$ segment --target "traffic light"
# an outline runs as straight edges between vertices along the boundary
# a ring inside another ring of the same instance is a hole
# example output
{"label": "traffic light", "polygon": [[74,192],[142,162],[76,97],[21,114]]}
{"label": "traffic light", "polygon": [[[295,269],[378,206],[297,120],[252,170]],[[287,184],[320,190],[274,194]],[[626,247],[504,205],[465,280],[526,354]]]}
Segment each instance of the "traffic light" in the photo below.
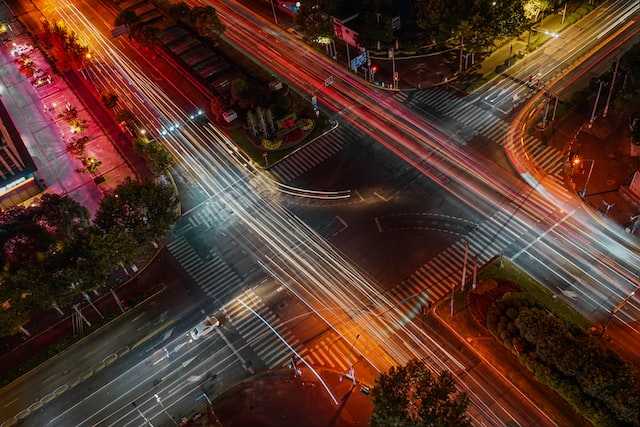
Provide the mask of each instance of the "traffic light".
{"label": "traffic light", "polygon": [[371,73],[374,74],[378,71],[378,66],[376,65],[372,65],[371,68]]}

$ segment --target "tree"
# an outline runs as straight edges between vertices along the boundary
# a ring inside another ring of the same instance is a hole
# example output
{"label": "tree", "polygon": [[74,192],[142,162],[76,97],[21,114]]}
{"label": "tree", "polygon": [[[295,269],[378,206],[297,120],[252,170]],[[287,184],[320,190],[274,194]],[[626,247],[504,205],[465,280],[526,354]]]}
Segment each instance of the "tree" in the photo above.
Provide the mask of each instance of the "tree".
{"label": "tree", "polygon": [[172,188],[152,182],[138,182],[128,179],[117,187],[114,191],[103,199],[96,214],[95,223],[100,229],[107,233],[112,233],[116,232],[129,233],[141,244],[147,243],[163,236],[175,222],[178,217],[177,209],[178,201]]}
{"label": "tree", "polygon": [[377,379],[372,392],[374,407],[371,422],[372,427],[449,426],[463,427],[472,425],[466,413],[469,404],[469,400],[466,394],[457,392],[452,375],[447,371],[435,376],[423,362],[413,360],[402,367],[392,367],[388,373],[382,374]]}
{"label": "tree", "polygon": [[139,135],[134,142],[134,146],[138,152],[142,154],[147,162],[149,167],[156,175],[160,175],[166,173],[169,169],[175,165],[175,160],[169,151],[160,143],[156,141],[151,141],[147,138]]}
{"label": "tree", "polygon": [[170,5],[168,9],[170,15],[180,21],[187,22],[190,13],[190,9],[188,5],[184,1],[180,1],[180,2]]}
{"label": "tree", "polygon": [[528,21],[535,22],[537,21],[541,13],[543,12],[550,6],[548,0],[525,0],[523,7],[525,17]]}
{"label": "tree", "polygon": [[115,22],[115,26],[124,25],[128,28],[130,28],[139,21],[139,18],[134,11],[129,9],[125,9],[116,16]]}
{"label": "tree", "polygon": [[225,31],[225,27],[219,19],[216,10],[210,6],[205,6],[201,7],[195,7],[190,10],[190,21],[200,36],[213,39],[218,37]]}
{"label": "tree", "polygon": [[310,1],[306,1],[301,4],[300,10],[296,16],[296,23],[302,28],[307,39],[315,43],[322,44],[327,44],[333,37],[333,27],[329,10],[329,6],[324,2],[315,2],[315,5]]}

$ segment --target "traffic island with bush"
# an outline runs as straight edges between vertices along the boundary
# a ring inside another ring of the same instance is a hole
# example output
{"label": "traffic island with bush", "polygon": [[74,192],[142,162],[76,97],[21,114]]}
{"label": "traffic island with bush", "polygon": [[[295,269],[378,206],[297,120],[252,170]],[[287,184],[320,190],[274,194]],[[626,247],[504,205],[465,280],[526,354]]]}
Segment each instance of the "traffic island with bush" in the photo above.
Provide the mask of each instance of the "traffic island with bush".
{"label": "traffic island with bush", "polygon": [[551,388],[571,404],[576,411],[597,426],[629,426],[640,425],[640,377],[634,368],[608,347],[602,339],[589,333],[589,322],[557,298],[539,283],[505,259],[496,259],[480,272],[480,283],[477,289],[468,294],[471,309],[477,319],[484,324],[494,337],[516,356],[520,363],[532,373],[537,380]]}
{"label": "traffic island with bush", "polygon": [[[254,162],[263,167],[270,167],[304,143],[311,140],[327,129],[328,121],[323,114],[317,114],[310,101],[281,82],[274,79],[272,73],[261,65],[254,63],[221,37],[226,28],[218,20],[215,9],[211,7],[192,7],[183,2],[172,3],[152,0],[145,4],[162,14],[161,18],[146,22],[131,9],[122,9],[114,24],[127,26],[131,37],[146,48],[153,49],[181,68],[210,96],[209,115],[216,124],[225,129],[234,143]],[[155,37],[146,37],[146,33],[154,33]]]}

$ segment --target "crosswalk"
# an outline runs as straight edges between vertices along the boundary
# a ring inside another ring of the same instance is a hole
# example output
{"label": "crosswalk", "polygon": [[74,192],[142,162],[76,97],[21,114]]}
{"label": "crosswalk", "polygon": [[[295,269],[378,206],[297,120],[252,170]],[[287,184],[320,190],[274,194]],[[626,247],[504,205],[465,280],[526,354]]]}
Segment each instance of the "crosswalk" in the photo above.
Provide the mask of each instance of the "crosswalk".
{"label": "crosswalk", "polygon": [[271,310],[253,290],[248,289],[224,306],[222,310],[231,323],[247,343],[263,362],[268,369],[285,366],[293,355],[292,348],[300,354],[304,351],[304,346],[281,319]]}
{"label": "crosswalk", "polygon": [[304,359],[311,365],[315,367],[321,366],[341,371],[347,371],[352,366],[360,360],[362,356],[356,353],[356,351],[341,338],[332,333],[323,337],[312,345],[309,346],[301,353]]}
{"label": "crosswalk", "polygon": [[[453,286],[460,287],[466,240],[469,245],[469,259],[476,257],[480,266],[496,255],[505,254],[516,248],[526,247],[534,238],[530,236],[530,231],[516,220],[510,218],[510,214],[499,210],[491,217],[481,223],[472,231],[421,266],[408,278],[387,292],[393,306],[397,307],[400,313],[409,321],[415,317],[427,303],[431,304],[450,294]],[[550,215],[555,211],[554,206],[545,200],[534,191],[531,196],[541,211],[541,216]]]}
{"label": "crosswalk", "polygon": [[314,367],[323,367],[343,371],[347,370],[363,358],[340,337],[333,332],[325,334],[308,346],[301,342],[289,328],[262,300],[251,288],[243,292],[224,306],[222,310],[233,326],[256,354],[262,361],[267,369],[289,366],[294,354],[291,348],[310,365]]}
{"label": "crosswalk", "polygon": [[[432,109],[445,116],[450,117],[474,133],[498,144],[503,145],[509,129],[508,124],[490,111],[465,98],[460,97],[443,88],[434,88],[415,92],[410,97],[405,94],[396,94],[397,100],[404,99],[407,104],[419,110],[425,107]],[[528,134],[525,140],[525,147],[526,153],[539,168],[547,173],[558,183],[562,183],[562,173],[565,158],[561,150],[545,145],[542,141]]]}
{"label": "crosswalk", "polygon": [[214,250],[210,250],[207,254],[207,259],[202,258],[183,235],[173,237],[175,238],[167,246],[170,252],[199,287],[209,296],[219,301],[224,299],[225,296],[231,295],[241,288],[244,280],[227,264],[220,257]]}
{"label": "crosswalk", "polygon": [[233,214],[232,210],[221,203],[217,203],[213,201],[209,201],[199,208],[190,213],[187,218],[188,223],[195,228],[202,226],[209,228],[213,228],[226,222]]}
{"label": "crosswalk", "polygon": [[333,156],[338,152],[346,145],[356,140],[357,136],[353,131],[343,126],[339,126],[334,130],[319,138],[315,141],[292,154],[271,168],[270,171],[280,182],[290,182],[312,169]]}

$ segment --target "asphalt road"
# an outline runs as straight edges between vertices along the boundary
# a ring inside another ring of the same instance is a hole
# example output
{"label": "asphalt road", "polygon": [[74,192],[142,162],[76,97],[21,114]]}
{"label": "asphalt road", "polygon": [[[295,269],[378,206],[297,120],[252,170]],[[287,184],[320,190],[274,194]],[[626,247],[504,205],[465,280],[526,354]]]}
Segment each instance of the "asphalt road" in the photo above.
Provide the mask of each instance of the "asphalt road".
{"label": "asphalt road", "polygon": [[[145,416],[159,421],[168,416],[154,395],[158,394],[168,413],[175,418],[195,402],[207,372],[203,365],[215,366],[220,375],[232,383],[248,373],[241,359],[253,360],[257,354],[244,337],[237,335],[238,328],[228,325],[219,331],[224,334],[228,333],[227,341],[219,334],[196,344],[185,341],[184,332],[201,318],[202,313],[196,310],[191,316],[177,315],[171,336],[160,336],[121,361],[122,365],[116,363],[105,369],[91,382],[84,383],[76,390],[70,390],[68,396],[57,399],[29,418],[41,423],[47,420],[94,424],[100,423],[124,425],[134,417],[140,422],[142,417],[131,404],[132,400],[138,402],[138,407]],[[523,405],[510,403],[512,397],[516,403],[519,399],[507,385],[495,382],[483,371],[475,372],[475,361],[450,349],[445,349],[440,355],[432,354],[434,365],[449,366],[459,363],[464,372],[470,366],[469,377],[466,381],[479,396],[479,407],[496,405],[492,410],[500,413],[500,419],[508,419],[510,413],[524,424],[539,425],[547,423],[543,415]],[[217,237],[231,236],[237,247],[225,258],[231,266],[238,264],[240,273],[251,269],[250,253],[273,254],[273,247],[264,241],[248,235],[241,222],[231,217],[208,228],[215,228],[214,233]],[[198,90],[188,87],[188,83],[173,71],[157,69],[162,65],[151,63],[125,41],[121,46],[126,55],[142,65],[145,72],[156,76],[164,89],[185,111],[201,103],[190,101]],[[346,336],[362,336],[355,346],[375,364],[385,359],[375,340],[368,336],[370,332],[358,326],[358,322],[343,316],[327,316],[331,321],[333,327]],[[390,214],[384,207],[380,210],[371,210],[359,216],[360,207],[349,207],[340,217],[353,213],[347,224],[367,223],[372,228],[371,219]],[[82,11],[107,32],[108,24],[104,19],[111,11],[81,5]],[[244,282],[232,291],[243,301],[245,289],[260,283],[244,278]],[[281,320],[294,319],[285,315],[286,309],[296,313],[292,302],[281,307],[278,303],[271,310],[282,315]],[[364,243],[355,241],[361,236],[367,234],[366,224],[360,229],[352,224],[350,232],[354,232],[354,249]],[[322,308],[312,307],[316,315],[325,310],[343,310],[344,306],[324,303]],[[321,329],[312,337],[302,337],[302,341],[312,347],[315,340],[320,340],[325,332]],[[399,208],[413,211],[421,201],[409,190],[406,197],[415,197],[415,201]],[[363,334],[347,333],[345,328],[333,322],[343,318],[345,325],[356,331],[361,330]],[[428,205],[428,211],[446,202],[444,197],[436,195],[433,205]],[[226,300],[214,301],[215,308],[232,301],[233,292],[225,295]],[[326,223],[326,215],[320,214],[315,226],[321,230]],[[213,246],[205,240],[199,252],[206,255]],[[183,232],[197,236],[202,234],[206,227],[187,230]],[[218,241],[217,249],[231,245],[230,240]],[[366,199],[376,197],[372,191],[363,191]],[[261,300],[269,302],[272,294],[268,290]],[[162,358],[162,350],[166,346],[169,352],[169,358]],[[308,296],[318,297],[312,289],[298,288],[310,292]],[[295,322],[300,330],[305,328],[306,322]],[[178,395],[186,391],[188,397],[181,401]],[[346,233],[338,240],[349,242]],[[254,366],[269,367],[257,360]],[[197,250],[198,244],[190,241],[189,245]],[[430,186],[429,181],[421,181],[420,185]],[[317,265],[324,266],[320,261],[313,260]],[[257,287],[256,293],[262,292],[262,287]],[[168,84],[161,76],[167,76]],[[452,210],[461,208],[453,205]],[[371,371],[371,366],[363,369]],[[302,283],[309,286],[315,283]]]}

